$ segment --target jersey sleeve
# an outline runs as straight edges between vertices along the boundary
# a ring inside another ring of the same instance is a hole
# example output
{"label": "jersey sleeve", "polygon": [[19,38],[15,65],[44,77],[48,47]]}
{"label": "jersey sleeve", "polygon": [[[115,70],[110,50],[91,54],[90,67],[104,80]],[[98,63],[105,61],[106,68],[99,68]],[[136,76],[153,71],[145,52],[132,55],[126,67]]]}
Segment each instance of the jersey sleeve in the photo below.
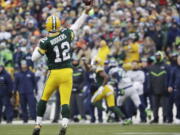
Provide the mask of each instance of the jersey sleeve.
{"label": "jersey sleeve", "polygon": [[75,35],[72,29],[66,28],[64,28],[60,31],[64,33],[65,33],[68,38],[69,42],[72,42],[74,40],[75,36]]}
{"label": "jersey sleeve", "polygon": [[42,38],[44,39],[41,39],[39,43],[39,47],[38,50],[40,54],[44,55],[46,53],[47,49],[47,47],[46,42],[47,38]]}
{"label": "jersey sleeve", "polygon": [[75,36],[74,32],[72,32],[74,31],[70,29],[66,30],[68,31],[68,35],[70,36],[70,41],[72,42],[74,40]]}

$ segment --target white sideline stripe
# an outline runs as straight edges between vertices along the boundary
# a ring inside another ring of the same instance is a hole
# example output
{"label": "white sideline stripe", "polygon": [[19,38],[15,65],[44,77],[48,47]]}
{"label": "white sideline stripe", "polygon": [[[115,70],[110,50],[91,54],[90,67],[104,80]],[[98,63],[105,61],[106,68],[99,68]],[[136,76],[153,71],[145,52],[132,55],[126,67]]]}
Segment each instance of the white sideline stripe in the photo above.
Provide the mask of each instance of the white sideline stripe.
{"label": "white sideline stripe", "polygon": [[180,133],[169,133],[155,132],[122,132],[120,133],[115,133],[115,135],[180,135]]}
{"label": "white sideline stripe", "polygon": [[[69,124],[72,125],[123,125],[118,122],[110,123],[105,122],[101,123],[92,123],[88,122],[87,124],[87,122],[83,122],[75,123],[71,121],[70,122]],[[4,121],[2,121],[2,124],[1,122],[0,126],[3,125],[34,125],[35,123],[35,121],[31,120],[28,121],[28,123],[24,124],[23,121],[20,120],[16,120],[11,123],[13,124],[8,124]],[[176,125],[180,125],[180,124],[173,123],[171,124],[167,124],[165,123],[161,124],[163,123],[155,124],[147,124],[135,123],[132,125],[166,125],[171,126]],[[57,123],[52,124],[51,121],[52,120],[43,120],[43,121],[42,123],[46,125],[56,125],[61,123],[61,120],[57,121],[59,122]]]}

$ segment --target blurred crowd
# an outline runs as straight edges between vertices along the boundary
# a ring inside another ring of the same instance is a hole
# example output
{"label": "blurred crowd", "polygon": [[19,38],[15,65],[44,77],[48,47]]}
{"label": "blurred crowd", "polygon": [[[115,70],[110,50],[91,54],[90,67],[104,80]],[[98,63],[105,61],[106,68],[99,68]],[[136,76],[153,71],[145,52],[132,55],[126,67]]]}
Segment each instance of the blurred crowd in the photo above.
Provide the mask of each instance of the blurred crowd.
{"label": "blurred crowd", "polygon": [[[129,76],[134,82],[139,82],[142,86],[142,91],[139,95],[142,103],[146,106],[146,113],[153,112],[153,119],[148,115],[152,123],[158,123],[159,118],[158,113],[159,106],[163,106],[163,122],[173,123],[174,114],[180,123],[180,88],[180,0],[95,0],[94,9],[90,11],[89,16],[83,26],[79,31],[73,43],[73,63],[75,71],[74,73],[78,72],[78,76],[74,76],[74,86],[71,106],[72,114],[71,119],[78,122],[80,119],[87,120],[86,115],[90,115],[91,122],[99,121],[103,121],[102,111],[98,109],[98,119],[94,113],[94,109],[91,105],[90,100],[91,95],[89,83],[87,80],[89,74],[84,67],[84,60],[92,66],[95,62],[104,67],[111,64],[110,60],[115,59],[118,67],[122,68],[127,72],[132,71]],[[39,39],[48,35],[44,28],[45,19],[50,15],[55,14],[61,19],[62,27],[67,27],[71,26],[83,11],[83,3],[79,0],[1,0],[0,3],[0,91],[0,121],[4,119],[10,124],[13,119],[20,118],[26,123],[30,119],[35,120],[36,114],[36,100],[39,100],[43,89],[43,83],[45,82],[47,70],[45,58],[34,64],[31,60],[31,56],[34,48],[38,45]],[[124,112],[128,118],[136,115],[136,107],[129,98],[123,104]],[[57,100],[56,113],[54,123],[58,121],[60,108],[58,107],[59,97],[56,93]],[[174,103],[176,104],[177,114],[172,113]],[[141,122],[146,122],[148,118],[141,118]],[[140,70],[143,75],[137,74]]]}

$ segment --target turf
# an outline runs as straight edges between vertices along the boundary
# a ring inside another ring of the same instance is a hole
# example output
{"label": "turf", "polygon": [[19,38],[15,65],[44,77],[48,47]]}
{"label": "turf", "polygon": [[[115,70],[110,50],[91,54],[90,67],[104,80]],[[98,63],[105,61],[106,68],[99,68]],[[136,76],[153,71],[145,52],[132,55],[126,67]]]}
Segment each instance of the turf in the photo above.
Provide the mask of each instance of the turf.
{"label": "turf", "polygon": [[[180,125],[138,125],[124,126],[116,124],[97,124],[93,125],[91,124],[89,125],[70,125],[68,129],[67,135],[180,135]],[[0,125],[0,135],[31,135],[32,133],[33,126],[31,125]],[[41,135],[58,135],[59,129],[60,128],[59,125],[44,125],[42,129]]]}

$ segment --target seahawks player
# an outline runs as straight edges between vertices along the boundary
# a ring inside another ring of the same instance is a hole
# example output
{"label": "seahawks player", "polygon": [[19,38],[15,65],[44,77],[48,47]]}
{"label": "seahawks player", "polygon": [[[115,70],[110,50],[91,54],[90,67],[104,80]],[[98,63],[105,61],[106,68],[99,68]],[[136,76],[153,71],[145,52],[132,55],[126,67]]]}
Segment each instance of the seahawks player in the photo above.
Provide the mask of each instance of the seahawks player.
{"label": "seahawks player", "polygon": [[33,135],[39,135],[42,124],[42,119],[46,109],[46,105],[48,100],[52,94],[57,89],[59,89],[62,111],[62,127],[60,131],[59,135],[65,135],[69,120],[70,114],[69,104],[72,88],[72,72],[73,74],[71,63],[71,43],[74,39],[74,35],[84,22],[87,17],[89,12],[91,8],[86,6],[86,10],[71,27],[70,29],[67,28],[61,29],[61,23],[58,17],[53,15],[47,18],[46,25],[45,23],[46,29],[49,33],[48,37],[41,39],[38,47],[36,47],[32,55],[32,60],[34,61],[38,60],[41,56],[46,55],[48,60],[47,62],[48,64],[49,72],[46,83],[45,84],[42,96],[38,104],[37,108],[37,112],[36,125],[33,131]]}
{"label": "seahawks player", "polygon": [[118,90],[117,105],[121,107],[123,104],[126,98],[130,97],[134,104],[135,104],[136,108],[140,110],[141,113],[142,111],[142,115],[146,115],[145,112],[145,108],[141,103],[140,98],[137,91],[137,87],[134,84],[130,77],[124,69],[117,66],[118,65],[114,63],[116,63],[115,60],[111,60],[109,65],[110,67],[108,74],[117,82],[118,86]]}

